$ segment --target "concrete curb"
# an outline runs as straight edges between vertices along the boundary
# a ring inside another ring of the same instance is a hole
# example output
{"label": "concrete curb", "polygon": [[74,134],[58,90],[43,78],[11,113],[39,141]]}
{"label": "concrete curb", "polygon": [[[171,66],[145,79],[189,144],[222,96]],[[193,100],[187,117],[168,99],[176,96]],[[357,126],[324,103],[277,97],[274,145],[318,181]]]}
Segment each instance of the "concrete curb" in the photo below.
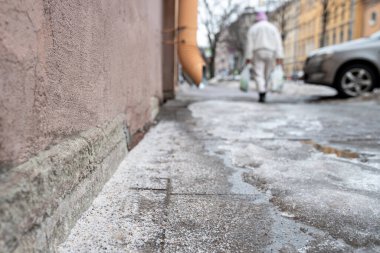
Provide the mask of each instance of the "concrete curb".
{"label": "concrete curb", "polygon": [[79,217],[90,205],[92,201],[116,169],[126,154],[129,137],[123,123],[124,116],[120,115],[111,122],[91,129],[79,134],[76,138],[65,141],[43,152],[21,165],[0,176],[0,248],[6,252],[52,252],[59,243],[63,241]]}

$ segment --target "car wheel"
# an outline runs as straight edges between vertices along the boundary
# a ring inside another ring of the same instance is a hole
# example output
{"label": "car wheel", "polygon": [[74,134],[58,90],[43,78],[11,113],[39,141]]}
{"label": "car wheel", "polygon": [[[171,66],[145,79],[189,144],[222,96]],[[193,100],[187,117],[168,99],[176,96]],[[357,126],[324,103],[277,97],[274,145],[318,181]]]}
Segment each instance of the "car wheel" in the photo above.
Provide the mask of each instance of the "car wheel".
{"label": "car wheel", "polygon": [[372,68],[364,64],[354,64],[344,69],[340,73],[337,80],[337,86],[338,92],[341,97],[354,97],[359,96],[366,92],[369,92],[373,90],[376,77],[375,73]]}

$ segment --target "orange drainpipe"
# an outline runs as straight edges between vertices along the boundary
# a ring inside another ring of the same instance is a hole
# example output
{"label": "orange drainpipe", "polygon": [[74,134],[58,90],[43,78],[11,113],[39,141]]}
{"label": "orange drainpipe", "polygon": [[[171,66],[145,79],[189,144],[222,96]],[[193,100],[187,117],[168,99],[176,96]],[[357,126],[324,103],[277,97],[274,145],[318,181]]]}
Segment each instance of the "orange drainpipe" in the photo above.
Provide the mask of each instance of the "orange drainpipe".
{"label": "orange drainpipe", "polygon": [[197,46],[197,32],[198,4],[198,0],[179,0],[178,32],[178,54],[180,62],[182,66],[182,70],[189,76],[196,85],[199,85],[202,81],[204,77],[205,62],[204,61]]}

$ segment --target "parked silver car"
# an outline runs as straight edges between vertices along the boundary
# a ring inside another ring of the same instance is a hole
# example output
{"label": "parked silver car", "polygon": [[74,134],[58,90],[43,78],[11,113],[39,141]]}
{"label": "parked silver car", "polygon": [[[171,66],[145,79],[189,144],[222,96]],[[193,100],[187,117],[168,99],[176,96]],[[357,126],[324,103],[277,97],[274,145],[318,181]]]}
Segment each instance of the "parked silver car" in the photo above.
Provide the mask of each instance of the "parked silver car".
{"label": "parked silver car", "polygon": [[337,45],[322,48],[315,51],[310,54],[305,63],[304,70],[305,74],[304,78],[306,83],[318,84],[331,86],[336,89],[341,96],[346,97],[354,97],[373,90],[376,87],[380,87],[380,31],[368,38],[360,39]]}

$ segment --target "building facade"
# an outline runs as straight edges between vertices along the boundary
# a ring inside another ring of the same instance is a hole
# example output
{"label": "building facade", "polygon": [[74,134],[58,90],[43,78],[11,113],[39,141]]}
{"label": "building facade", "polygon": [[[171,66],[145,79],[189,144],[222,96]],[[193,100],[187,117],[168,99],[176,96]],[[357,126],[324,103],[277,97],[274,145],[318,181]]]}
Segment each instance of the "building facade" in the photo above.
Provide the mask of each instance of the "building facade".
{"label": "building facade", "polygon": [[236,50],[235,50],[229,45],[228,40],[230,36],[230,35],[227,30],[223,30],[220,36],[220,40],[217,44],[216,48],[215,63],[215,75],[219,78],[224,78],[231,74],[233,71],[235,67],[236,54]]}
{"label": "building facade", "polygon": [[228,75],[233,74],[242,67],[245,61],[245,53],[247,38],[247,34],[250,27],[254,24],[255,20],[255,8],[246,8],[243,13],[241,13],[237,19],[229,25],[226,29],[222,31],[221,37],[216,49],[215,68],[215,74],[221,77]]}
{"label": "building facade", "polygon": [[283,39],[284,55],[284,69],[285,73],[289,76],[297,72],[298,66],[297,62],[298,40],[299,32],[298,28],[300,8],[300,0],[291,0],[276,8],[270,15],[270,21],[275,24],[281,33],[282,41]]}
{"label": "building facade", "polygon": [[362,37],[363,4],[361,0],[329,0],[319,1],[301,0],[301,10],[299,22],[299,34],[300,50],[297,57],[299,62],[303,62],[311,51],[324,46],[334,45]]}
{"label": "building facade", "polygon": [[299,31],[298,28],[298,21],[300,10],[300,3],[298,0],[289,2],[287,6],[287,10],[284,16],[287,21],[285,25],[284,42],[285,57],[284,60],[284,68],[285,72],[289,75],[291,74],[295,74],[299,68],[296,56],[298,49],[298,39],[297,41]]}

